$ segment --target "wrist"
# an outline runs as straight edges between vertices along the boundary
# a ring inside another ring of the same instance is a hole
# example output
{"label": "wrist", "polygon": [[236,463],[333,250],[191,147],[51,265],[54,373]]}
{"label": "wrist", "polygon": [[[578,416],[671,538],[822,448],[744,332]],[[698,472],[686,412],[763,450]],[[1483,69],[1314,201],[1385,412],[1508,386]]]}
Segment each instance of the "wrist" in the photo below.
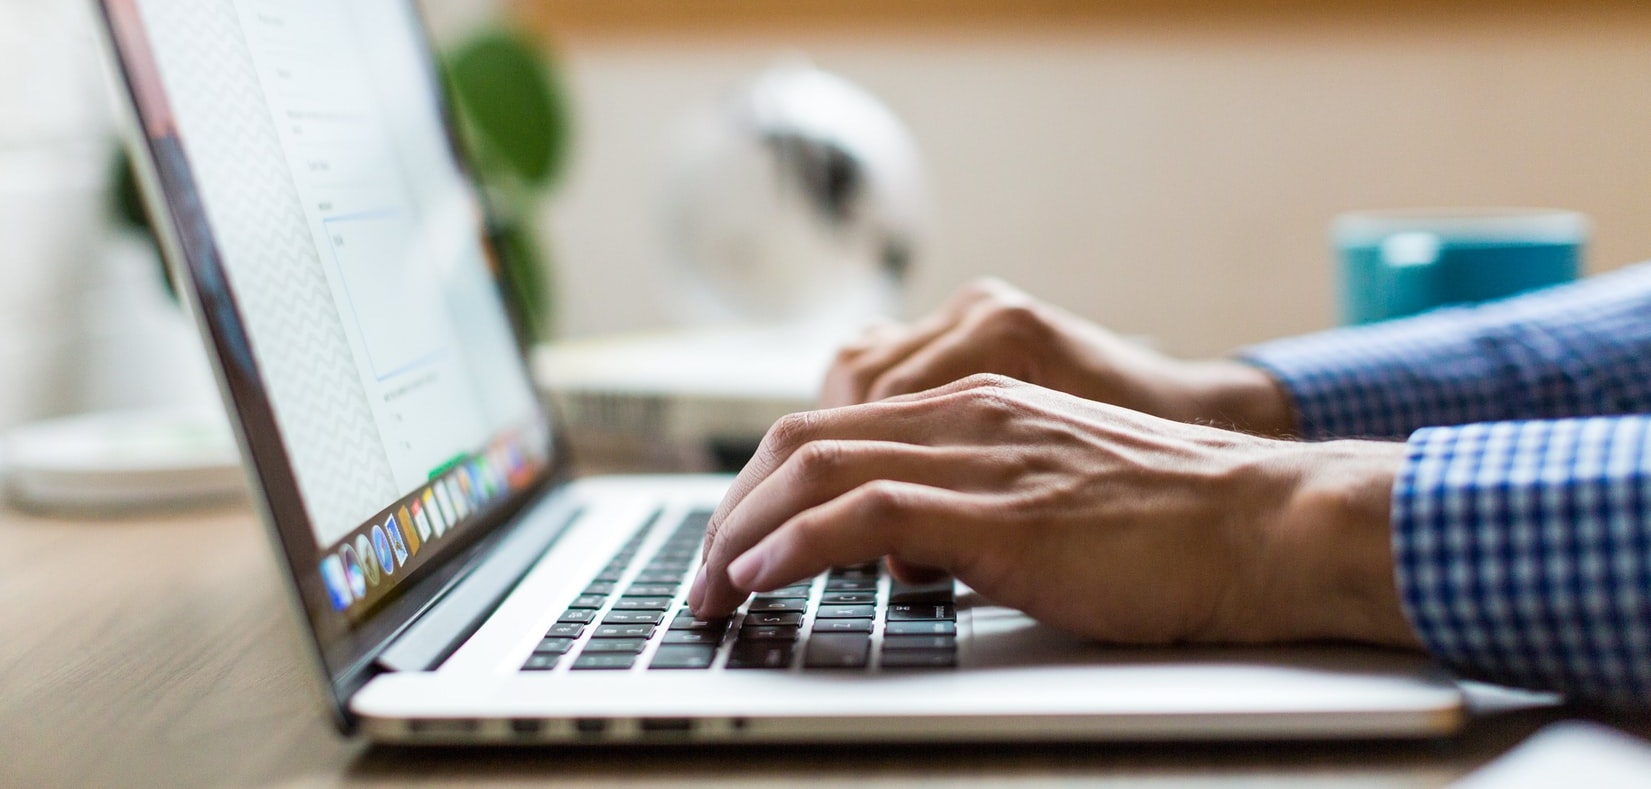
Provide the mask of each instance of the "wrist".
{"label": "wrist", "polygon": [[1301,444],[1292,461],[1298,481],[1276,520],[1267,526],[1259,568],[1267,607],[1272,612],[1279,640],[1344,640],[1415,649],[1421,645],[1404,614],[1395,582],[1391,519],[1392,486],[1407,454],[1403,443],[1353,441]]}
{"label": "wrist", "polygon": [[1183,386],[1192,393],[1191,400],[1194,413],[1189,420],[1268,437],[1294,437],[1299,434],[1291,401],[1283,387],[1267,373],[1259,368],[1233,360],[1183,362]]}

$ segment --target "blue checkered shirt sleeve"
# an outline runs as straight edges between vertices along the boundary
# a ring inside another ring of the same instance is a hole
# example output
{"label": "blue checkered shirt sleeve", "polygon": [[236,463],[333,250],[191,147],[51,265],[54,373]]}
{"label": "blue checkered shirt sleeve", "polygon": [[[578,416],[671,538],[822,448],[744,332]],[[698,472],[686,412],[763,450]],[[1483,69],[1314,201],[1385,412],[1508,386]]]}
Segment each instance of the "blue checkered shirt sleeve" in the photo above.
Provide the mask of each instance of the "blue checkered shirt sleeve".
{"label": "blue checkered shirt sleeve", "polygon": [[1429,652],[1462,674],[1522,686],[1563,691],[1578,700],[1651,709],[1651,415],[1651,272],[1649,263],[1584,282],[1481,307],[1447,310],[1387,324],[1328,332],[1247,349],[1242,356],[1272,373],[1290,394],[1306,437],[1408,437],[1408,459],[1394,487],[1392,516],[1396,579],[1406,615]]}

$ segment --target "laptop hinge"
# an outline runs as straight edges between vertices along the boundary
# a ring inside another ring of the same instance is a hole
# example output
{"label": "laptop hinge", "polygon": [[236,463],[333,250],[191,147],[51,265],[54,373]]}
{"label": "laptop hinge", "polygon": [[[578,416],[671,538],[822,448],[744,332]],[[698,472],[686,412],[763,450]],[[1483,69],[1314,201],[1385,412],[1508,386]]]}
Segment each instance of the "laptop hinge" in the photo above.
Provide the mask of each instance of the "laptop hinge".
{"label": "laptop hinge", "polygon": [[493,548],[459,583],[415,620],[377,656],[376,663],[383,671],[429,671],[441,663],[475,632],[528,571],[582,512],[564,486],[519,515],[522,524],[508,537]]}

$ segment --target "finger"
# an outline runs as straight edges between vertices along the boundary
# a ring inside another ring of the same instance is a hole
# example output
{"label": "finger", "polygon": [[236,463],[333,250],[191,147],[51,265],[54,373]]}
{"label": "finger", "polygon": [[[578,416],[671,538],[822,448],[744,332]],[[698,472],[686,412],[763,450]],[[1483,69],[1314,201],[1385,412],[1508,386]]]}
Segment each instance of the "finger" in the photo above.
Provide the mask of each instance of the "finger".
{"label": "finger", "polygon": [[981,302],[947,332],[885,370],[867,389],[866,399],[873,401],[934,388],[976,373],[995,373],[1023,380],[1035,378],[1036,350],[1044,348],[1049,340],[1047,328],[1030,308],[1006,308],[998,302]]}
{"label": "finger", "polygon": [[896,481],[957,490],[976,490],[1003,479],[1003,463],[996,455],[968,447],[928,447],[892,442],[827,440],[812,442],[791,455],[779,469],[756,485],[726,517],[707,549],[702,570],[703,581],[698,579],[688,601],[695,610],[715,617],[735,608],[746,594],[727,581],[727,564],[794,516],[875,481]]}
{"label": "finger", "polygon": [[883,372],[953,328],[975,304],[991,297],[998,285],[990,283],[977,283],[959,290],[941,309],[908,329],[881,334],[879,343],[864,347],[852,346],[839,353],[825,379],[820,399],[821,408],[833,408],[866,402],[869,387]]}
{"label": "finger", "polygon": [[942,569],[920,565],[912,564],[896,558],[890,557],[887,561],[888,570],[895,580],[907,584],[917,585],[937,582],[948,577],[948,573]]}
{"label": "finger", "polygon": [[890,556],[907,563],[939,568],[952,572],[971,563],[981,552],[991,550],[991,532],[980,525],[978,496],[903,482],[879,481],[858,487],[853,492],[801,513],[735,560],[729,568],[737,588],[761,592],[816,575],[832,567]]}

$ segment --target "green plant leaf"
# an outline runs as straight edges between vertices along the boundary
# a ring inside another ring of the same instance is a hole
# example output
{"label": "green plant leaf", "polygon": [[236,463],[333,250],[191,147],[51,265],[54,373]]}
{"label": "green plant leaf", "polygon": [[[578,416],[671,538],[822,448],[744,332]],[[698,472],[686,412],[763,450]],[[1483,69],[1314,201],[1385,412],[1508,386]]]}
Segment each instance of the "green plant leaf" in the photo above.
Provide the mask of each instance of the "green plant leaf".
{"label": "green plant leaf", "polygon": [[560,173],[569,140],[569,126],[564,97],[557,82],[551,78],[537,45],[522,33],[503,29],[489,29],[458,45],[446,60],[450,89],[473,137],[477,160],[486,167],[507,166],[513,176],[532,188],[542,189],[550,185]]}

